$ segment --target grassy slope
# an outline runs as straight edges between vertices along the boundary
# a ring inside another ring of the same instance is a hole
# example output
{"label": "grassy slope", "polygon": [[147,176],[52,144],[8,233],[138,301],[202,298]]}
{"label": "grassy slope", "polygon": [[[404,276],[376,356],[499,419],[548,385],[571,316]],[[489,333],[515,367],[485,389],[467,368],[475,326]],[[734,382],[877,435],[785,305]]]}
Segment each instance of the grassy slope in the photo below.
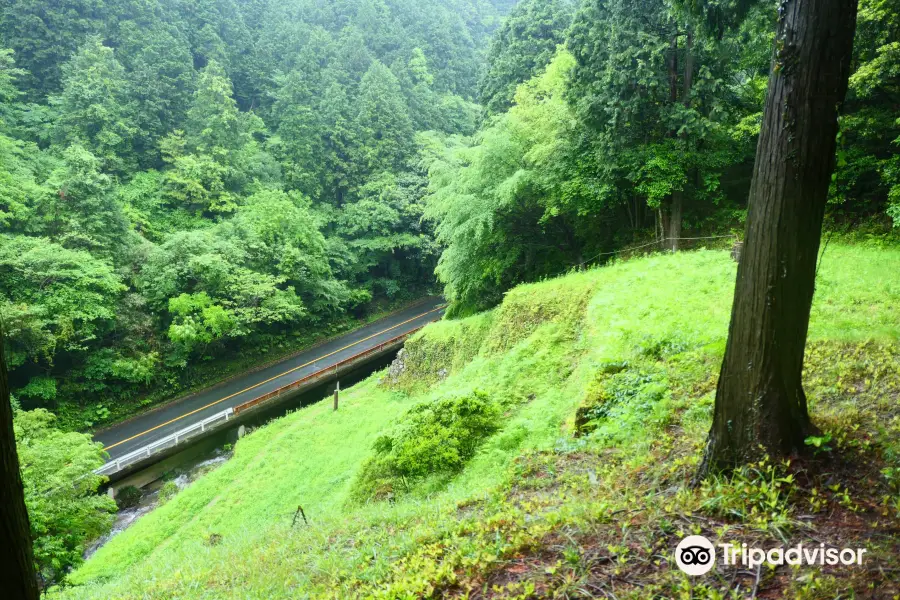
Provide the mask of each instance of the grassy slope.
{"label": "grassy slope", "polygon": [[[732,499],[745,508],[755,500],[735,499],[725,484],[690,493],[685,488],[708,425],[717,367],[724,345],[735,267],[725,252],[702,251],[636,260],[515,289],[497,310],[460,321],[435,324],[409,344],[408,371],[389,389],[376,376],[346,391],[337,414],[325,403],[294,413],[248,436],[237,445],[235,457],[115,538],[70,578],[78,586],[64,592],[70,598],[258,598],[371,595],[394,597],[485,590],[520,595],[536,584],[540,593],[558,589],[558,563],[575,562],[562,584],[580,579],[585,587],[596,569],[583,566],[595,548],[611,548],[596,564],[637,568],[625,558],[681,532],[643,528],[640,524],[668,522],[673,514],[702,513],[716,519]],[[518,405],[462,474],[450,481],[425,481],[416,494],[394,504],[350,505],[347,496],[355,471],[369,453],[373,439],[414,403],[474,389],[511,399]],[[892,348],[900,336],[900,251],[831,245],[821,273],[810,335],[823,368],[811,374],[813,408],[822,396],[822,418],[839,428],[851,418],[840,406],[842,376],[856,388],[857,372],[827,374],[847,345],[868,342],[881,361],[896,362]],[[603,396],[610,383],[632,387],[586,438],[572,438],[574,410]],[[749,509],[741,512],[745,536],[793,532],[795,496],[784,495],[784,518],[758,520]],[[617,597],[641,596],[649,584],[673,594],[680,581],[665,564],[645,583],[620,584]],[[616,511],[628,511],[625,521],[644,533],[629,556],[601,539],[625,540]],[[887,410],[884,400],[894,389],[873,384],[874,410]],[[311,524],[289,530],[296,505],[302,504]],[[610,365],[627,362],[628,368],[614,379],[605,380]],[[891,382],[898,373],[881,363],[880,379]],[[223,536],[221,544],[208,544],[211,534]],[[672,581],[658,581],[660,571],[672,575]],[[646,501],[662,494],[672,502]],[[563,530],[569,542],[553,543]]]}

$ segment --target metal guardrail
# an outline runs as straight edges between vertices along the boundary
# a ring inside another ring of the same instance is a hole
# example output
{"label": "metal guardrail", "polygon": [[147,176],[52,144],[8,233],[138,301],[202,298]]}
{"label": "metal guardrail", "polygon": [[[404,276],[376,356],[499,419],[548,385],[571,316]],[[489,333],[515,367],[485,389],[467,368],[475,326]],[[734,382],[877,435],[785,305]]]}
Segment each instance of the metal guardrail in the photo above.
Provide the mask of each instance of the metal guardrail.
{"label": "metal guardrail", "polygon": [[94,472],[101,475],[109,475],[118,472],[139,461],[149,457],[158,452],[175,446],[199,433],[205,432],[208,427],[220,421],[227,422],[234,414],[233,408],[228,408],[201,421],[158,440],[150,444],[107,463]]}
{"label": "metal guardrail", "polygon": [[314,381],[335,373],[342,367],[366,357],[383,352],[385,348],[409,337],[422,329],[424,325],[397,336],[327,367],[245,403],[218,413],[141,448],[109,462],[94,471],[100,475],[112,475],[163,450],[173,447],[205,431],[209,427],[221,421],[226,422],[230,419],[249,409],[264,403],[274,398],[293,391]]}

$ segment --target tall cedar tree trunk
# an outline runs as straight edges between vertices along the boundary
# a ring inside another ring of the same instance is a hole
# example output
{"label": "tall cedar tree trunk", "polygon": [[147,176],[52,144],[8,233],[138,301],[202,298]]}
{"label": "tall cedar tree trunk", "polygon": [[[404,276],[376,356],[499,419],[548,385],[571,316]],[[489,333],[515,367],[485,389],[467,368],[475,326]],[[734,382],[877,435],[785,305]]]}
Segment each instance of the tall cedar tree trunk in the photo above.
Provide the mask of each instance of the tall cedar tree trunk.
{"label": "tall cedar tree trunk", "polygon": [[24,491],[20,473],[13,427],[12,412],[4,350],[3,333],[0,329],[0,583],[4,598],[11,600],[32,600],[40,598],[34,568],[29,520],[24,499]]}
{"label": "tall cedar tree trunk", "polygon": [[802,370],[826,200],[835,157],[838,107],[846,92],[857,13],[857,0],[787,0],[781,4],[773,61],[750,194],[744,248],[739,266],[728,340],[716,394],[713,422],[699,476],[705,476],[710,470],[729,469],[756,459],[764,452],[781,456],[803,448],[805,438],[815,430],[810,421],[802,381]]}
{"label": "tall cedar tree trunk", "polygon": [[[665,246],[673,252],[678,250],[681,233],[683,198],[683,192],[679,190],[673,192],[670,197],[668,210],[664,222],[664,235],[667,239]],[[671,39],[669,60],[668,64],[670,89],[670,101],[673,105],[678,101],[679,94],[678,87],[678,38],[679,34],[676,30]],[[672,136],[678,135],[676,131],[671,131]]]}
{"label": "tall cedar tree trunk", "polygon": [[[665,235],[668,239],[667,248],[676,253],[679,248],[679,239],[682,233],[684,193],[681,189],[671,194],[669,211],[666,220]],[[693,38],[691,30],[686,30],[686,39],[683,82],[683,90],[682,101],[685,107],[689,107],[693,77],[694,59],[692,51]],[[672,39],[670,47],[669,69],[670,89],[670,100],[673,104],[678,101],[678,63],[677,58],[678,46],[677,41],[679,34],[676,32]],[[677,135],[674,131],[672,135]]]}

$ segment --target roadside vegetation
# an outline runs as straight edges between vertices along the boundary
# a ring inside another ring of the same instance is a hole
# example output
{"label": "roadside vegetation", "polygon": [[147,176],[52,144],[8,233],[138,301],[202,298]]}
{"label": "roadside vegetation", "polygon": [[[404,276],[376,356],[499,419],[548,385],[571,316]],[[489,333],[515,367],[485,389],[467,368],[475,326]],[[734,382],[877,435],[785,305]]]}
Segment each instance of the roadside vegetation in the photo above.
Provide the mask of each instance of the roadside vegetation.
{"label": "roadside vegetation", "polygon": [[[691,488],[710,422],[718,367],[724,350],[735,266],[725,251],[708,250],[636,259],[513,289],[497,309],[460,320],[434,323],[409,342],[401,374],[382,372],[344,392],[339,412],[323,402],[284,417],[239,441],[233,458],[118,535],[68,578],[72,587],[52,594],[63,598],[158,598],[417,597],[422,596],[531,598],[536,596],[644,598],[654,595],[701,598],[737,596],[828,598],[853,590],[857,597],[891,597],[898,593],[895,559],[900,548],[898,495],[900,360],[900,289],[894,275],[900,263],[900,250],[831,243],[823,259],[811,326],[805,378],[813,417],[823,430],[808,458],[787,461],[771,458]],[[673,567],[672,549],[688,532],[767,547],[799,542],[868,548],[864,567],[742,570],[717,564],[715,575],[693,581]],[[370,477],[374,466],[389,466],[387,480]],[[440,453],[457,442],[475,452]],[[299,504],[310,522],[291,524]],[[403,443],[415,431],[417,446]]]}

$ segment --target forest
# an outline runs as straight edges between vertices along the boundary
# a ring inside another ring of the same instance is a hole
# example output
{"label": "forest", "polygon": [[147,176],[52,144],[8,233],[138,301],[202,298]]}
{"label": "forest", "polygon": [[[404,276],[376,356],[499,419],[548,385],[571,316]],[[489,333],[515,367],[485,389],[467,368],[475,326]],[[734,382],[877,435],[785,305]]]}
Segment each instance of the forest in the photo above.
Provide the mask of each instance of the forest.
{"label": "forest", "polygon": [[[23,471],[27,490],[84,476],[102,462],[102,452],[83,435],[241,368],[435,291],[444,293],[456,318],[496,307],[512,287],[603,263],[636,246],[675,253],[702,238],[728,245],[742,236],[780,14],[776,3],[724,0],[700,3],[636,0],[0,0],[0,310],[20,452],[35,457]],[[826,230],[846,237],[890,239],[900,226],[900,0],[860,0],[848,91],[840,109],[836,167],[828,192]],[[31,495],[37,560],[49,582],[79,560],[84,542],[107,528],[111,504],[93,494],[101,480],[90,475],[59,499]]]}
{"label": "forest", "polygon": [[328,329],[344,317],[361,315],[380,302],[417,298],[431,284],[438,250],[430,224],[422,221],[430,162],[452,138],[473,135],[481,115],[476,100],[482,47],[499,17],[498,7],[482,1],[233,2],[75,0],[60,3],[4,2],[0,13],[2,121],[0,144],[0,292],[14,395],[23,408],[50,408],[68,429],[90,429],[190,387],[211,359],[241,354],[257,356]]}

